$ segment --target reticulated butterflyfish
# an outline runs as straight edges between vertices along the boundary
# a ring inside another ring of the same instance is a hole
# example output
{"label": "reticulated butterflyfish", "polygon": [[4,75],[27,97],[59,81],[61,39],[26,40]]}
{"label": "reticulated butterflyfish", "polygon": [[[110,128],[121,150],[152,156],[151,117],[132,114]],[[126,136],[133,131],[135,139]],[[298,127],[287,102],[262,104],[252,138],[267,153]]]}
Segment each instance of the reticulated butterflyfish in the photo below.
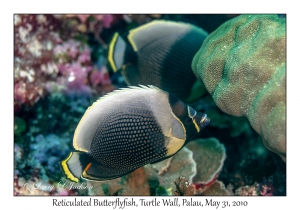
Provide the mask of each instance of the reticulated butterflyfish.
{"label": "reticulated butterflyfish", "polygon": [[114,91],[102,97],[91,105],[86,111],[76,128],[73,140],[73,145],[76,151],[70,153],[68,157],[60,163],[63,171],[68,179],[77,183],[80,178],[97,181],[101,181],[113,179],[123,176],[147,164],[161,161],[176,154],[180,149],[197,135],[201,129],[209,123],[209,119],[206,114],[197,112],[191,107],[187,105],[173,95],[154,86],[142,86],[130,87]]}
{"label": "reticulated butterflyfish", "polygon": [[191,67],[192,59],[201,46],[208,33],[202,29],[191,24],[180,22],[160,20],[155,20],[151,22],[131,30],[126,38],[121,37],[117,32],[114,34],[109,45],[108,54],[108,60],[110,65],[114,72],[121,71],[127,85],[153,85],[170,93],[185,102],[191,102],[200,98],[205,92],[205,87],[196,78]]}

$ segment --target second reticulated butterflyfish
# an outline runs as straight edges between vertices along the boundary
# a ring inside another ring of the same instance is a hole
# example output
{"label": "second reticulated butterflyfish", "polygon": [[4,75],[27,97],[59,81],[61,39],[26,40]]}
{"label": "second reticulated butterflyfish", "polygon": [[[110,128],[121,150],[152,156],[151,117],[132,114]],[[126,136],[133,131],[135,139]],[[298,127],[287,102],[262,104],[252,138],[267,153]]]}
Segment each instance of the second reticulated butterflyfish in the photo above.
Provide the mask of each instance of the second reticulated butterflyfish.
{"label": "second reticulated butterflyfish", "polygon": [[144,86],[140,86],[132,87],[116,90],[102,97],[86,110],[75,131],[73,141],[73,145],[76,151],[72,152],[66,159],[60,162],[63,171],[67,178],[74,182],[78,182],[80,178],[96,181],[101,181],[113,179],[126,175],[140,167],[150,163],[156,163],[174,155],[186,144],[196,136],[200,131],[204,127],[209,123],[209,119],[206,114],[198,112],[174,96],[154,86]]}
{"label": "second reticulated butterflyfish", "polygon": [[171,93],[185,102],[192,102],[201,97],[205,89],[196,78],[191,67],[193,57],[200,48],[208,33],[202,29],[191,24],[180,22],[161,20],[156,20],[129,31],[127,38],[123,38],[116,32],[111,40],[108,51],[108,61],[114,72],[121,71],[127,85],[154,85],[159,88]]}

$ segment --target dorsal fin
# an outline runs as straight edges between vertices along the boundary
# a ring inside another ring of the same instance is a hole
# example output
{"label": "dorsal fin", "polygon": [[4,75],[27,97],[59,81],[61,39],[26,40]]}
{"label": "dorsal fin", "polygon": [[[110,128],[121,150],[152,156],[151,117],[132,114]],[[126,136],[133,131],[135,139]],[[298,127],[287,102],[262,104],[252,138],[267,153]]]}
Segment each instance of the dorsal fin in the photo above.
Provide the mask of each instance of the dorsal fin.
{"label": "dorsal fin", "polygon": [[136,91],[147,90],[152,90],[166,92],[162,90],[153,85],[139,85],[137,86],[129,86],[125,88],[121,88],[113,91],[105,95],[100,98],[95,102],[94,103],[90,108],[91,108],[97,103],[104,99],[108,98],[115,95],[119,93],[128,92]]}
{"label": "dorsal fin", "polygon": [[135,52],[142,48],[144,46],[152,42],[165,36],[183,33],[188,31],[192,29],[193,25],[186,23],[170,21],[162,20],[154,20],[137,28],[130,30],[128,37],[128,40],[132,46]]}
{"label": "dorsal fin", "polygon": [[129,86],[126,88],[122,88],[109,93],[103,96],[91,105],[86,111],[76,128],[73,140],[73,145],[76,150],[84,152],[88,152],[92,143],[93,138],[94,136],[95,130],[99,123],[99,116],[101,115],[99,112],[99,108],[101,105],[98,106],[98,104],[106,100],[112,100],[113,103],[117,98],[119,98],[118,94],[123,93],[131,93],[138,92],[143,95],[145,94],[140,92],[142,91],[149,90],[156,91],[161,93],[165,93],[165,91],[161,90],[158,88],[154,86],[151,85],[147,86],[141,85],[139,86]]}

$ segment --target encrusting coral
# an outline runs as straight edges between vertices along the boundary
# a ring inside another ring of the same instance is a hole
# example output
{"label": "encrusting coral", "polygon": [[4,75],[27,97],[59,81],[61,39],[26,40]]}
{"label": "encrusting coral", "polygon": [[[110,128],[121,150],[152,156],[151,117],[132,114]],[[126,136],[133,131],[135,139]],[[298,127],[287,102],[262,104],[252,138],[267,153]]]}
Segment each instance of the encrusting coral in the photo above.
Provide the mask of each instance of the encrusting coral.
{"label": "encrusting coral", "polygon": [[174,180],[174,184],[176,185],[176,189],[174,193],[173,194],[177,196],[189,196],[194,195],[194,187],[191,186],[186,178],[182,176],[178,177],[178,178]]}
{"label": "encrusting coral", "polygon": [[226,150],[223,144],[220,143],[218,139],[214,138],[209,138],[207,139],[198,139],[194,140],[188,144],[187,145],[186,147],[193,152],[193,159],[196,161],[197,165],[197,173],[193,178],[192,180],[194,184],[207,184],[213,180],[220,172],[223,166],[225,158],[226,158]]}
{"label": "encrusting coral", "polygon": [[158,179],[160,182],[160,186],[161,186],[167,189],[167,188],[172,187],[172,191],[176,191],[176,187],[174,184],[174,180],[184,174],[184,175],[190,184],[192,182],[192,178],[196,175],[196,168],[197,163],[196,162],[193,158],[193,152],[188,149],[184,146],[178,153],[173,156],[172,157],[160,162],[153,164],[149,166],[153,168],[158,172]]}
{"label": "encrusting coral", "polygon": [[220,181],[216,181],[215,183],[208,187],[203,189],[204,190],[200,192],[199,195],[206,196],[217,196],[215,195],[222,196],[229,196],[234,195],[233,191],[232,190],[232,186],[230,185],[229,184],[226,188],[224,184],[224,183]]}
{"label": "encrusting coral", "polygon": [[286,20],[275,15],[242,15],[224,23],[207,37],[200,49],[194,57],[192,64],[192,68],[199,81],[202,81],[208,91],[212,96],[218,107],[223,111],[231,115],[238,116],[246,116],[254,130],[259,133],[266,148],[280,156],[285,162],[286,156],[286,48]]}

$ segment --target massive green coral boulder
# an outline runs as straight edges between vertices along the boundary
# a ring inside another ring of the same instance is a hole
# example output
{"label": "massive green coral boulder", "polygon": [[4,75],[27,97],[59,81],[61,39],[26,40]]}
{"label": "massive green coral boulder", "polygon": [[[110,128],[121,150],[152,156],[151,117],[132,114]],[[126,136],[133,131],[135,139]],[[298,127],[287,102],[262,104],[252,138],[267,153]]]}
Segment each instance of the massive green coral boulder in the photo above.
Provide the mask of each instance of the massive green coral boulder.
{"label": "massive green coral boulder", "polygon": [[286,18],[280,18],[276,15],[242,15],[224,23],[216,30],[207,37],[200,49],[194,57],[192,64],[192,68],[199,81],[203,83],[219,108],[230,115],[247,117],[252,127],[261,135],[264,145],[270,150],[276,153],[285,161],[286,157]]}

